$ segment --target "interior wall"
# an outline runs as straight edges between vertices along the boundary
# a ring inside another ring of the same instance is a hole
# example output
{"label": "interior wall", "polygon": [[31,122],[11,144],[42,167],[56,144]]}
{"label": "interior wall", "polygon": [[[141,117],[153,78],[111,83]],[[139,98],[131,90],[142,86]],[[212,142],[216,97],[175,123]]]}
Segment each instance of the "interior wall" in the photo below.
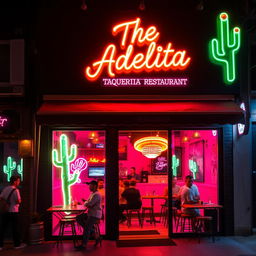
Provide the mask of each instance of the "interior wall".
{"label": "interior wall", "polygon": [[151,172],[151,160],[148,158],[142,155],[142,153],[134,149],[134,147],[130,140],[128,136],[119,136],[119,147],[121,148],[127,146],[127,159],[125,160],[119,160],[119,168],[121,169],[128,174],[129,174],[129,172],[131,167],[136,167],[136,170],[139,175],[142,171],[149,171],[149,175]]}

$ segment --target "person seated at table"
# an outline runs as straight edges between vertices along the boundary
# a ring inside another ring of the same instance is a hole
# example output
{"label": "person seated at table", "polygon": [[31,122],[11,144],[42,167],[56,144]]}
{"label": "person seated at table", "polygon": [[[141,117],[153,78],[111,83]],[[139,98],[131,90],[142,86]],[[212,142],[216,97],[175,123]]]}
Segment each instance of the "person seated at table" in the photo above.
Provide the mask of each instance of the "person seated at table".
{"label": "person seated at table", "polygon": [[[192,176],[191,175],[187,175],[185,178],[185,185],[180,188],[179,196],[181,201],[181,206],[185,204],[198,204],[200,199],[200,195],[198,189],[198,187],[194,184],[193,183],[194,181]],[[182,211],[183,213],[195,216],[199,216],[199,209],[187,209],[182,207]]]}
{"label": "person seated at table", "polygon": [[140,175],[136,173],[136,168],[135,167],[131,167],[130,170],[130,174],[127,176],[128,180],[135,180],[136,182],[140,182]]}
{"label": "person seated at table", "polygon": [[[172,182],[172,197],[178,197],[180,189],[180,187],[181,186],[177,185],[177,177],[173,177]],[[168,196],[168,187],[166,187],[164,191],[164,196]]]}
{"label": "person seated at table", "polygon": [[[178,208],[179,210],[180,208],[180,202],[179,195],[180,187],[181,186],[177,185],[177,177],[173,177],[172,182],[172,206],[174,206]],[[168,187],[166,187],[164,191],[164,196],[168,196]],[[167,201],[166,199],[165,205],[167,206]]]}
{"label": "person seated at table", "polygon": [[119,204],[127,204],[127,203],[126,199],[122,197],[122,193],[127,189],[128,189],[130,185],[129,181],[125,180],[126,181],[122,181],[122,185],[124,186],[120,187],[119,185]]}
{"label": "person seated at table", "polygon": [[[85,184],[89,185],[89,189],[91,193],[88,199],[83,201],[85,201],[84,206],[87,207],[88,211],[89,212],[81,214],[76,217],[77,222],[83,227],[83,234],[82,243],[81,245],[76,247],[79,250],[86,249],[87,244],[90,234],[92,233],[94,224],[98,222],[101,219],[102,215],[101,203],[102,201],[101,195],[98,191],[98,185],[97,181],[92,180],[94,181],[88,182]],[[99,237],[96,241],[95,245],[99,244]]]}
{"label": "person seated at table", "polygon": [[119,213],[119,219],[121,223],[125,221],[127,219],[125,215],[123,213],[124,210],[133,209],[140,209],[142,205],[142,202],[140,192],[139,190],[135,188],[136,186],[136,181],[132,180],[130,183],[130,187],[124,190],[124,191],[121,196],[121,197],[125,199],[127,203],[119,205],[120,212]]}

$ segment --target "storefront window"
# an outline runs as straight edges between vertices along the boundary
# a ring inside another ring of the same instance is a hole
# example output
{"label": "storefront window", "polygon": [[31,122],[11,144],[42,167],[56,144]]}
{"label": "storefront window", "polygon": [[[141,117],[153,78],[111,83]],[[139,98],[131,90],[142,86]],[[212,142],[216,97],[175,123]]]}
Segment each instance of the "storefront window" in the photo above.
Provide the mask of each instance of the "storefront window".
{"label": "storefront window", "polygon": [[[101,234],[105,234],[105,211],[104,207],[105,203],[105,135],[105,131],[73,131],[53,131],[52,150],[52,202],[53,206],[67,206],[76,207],[79,205],[83,205],[84,201],[89,198],[90,192],[89,187],[86,183],[94,180],[98,181],[98,190],[102,196],[102,200],[101,204],[102,208],[102,217],[100,223]],[[58,235],[59,229],[59,219],[56,214],[53,216],[52,235]],[[73,211],[62,213],[61,217],[72,214],[78,214],[83,212],[74,212]],[[82,234],[82,229],[77,225],[76,230],[77,234]]]}
{"label": "storefront window", "polygon": [[[173,200],[172,198],[173,222],[173,232],[190,232],[192,229],[189,218],[184,218],[183,214],[187,214],[197,216],[206,216],[208,212],[203,209],[191,208],[193,209],[187,209],[183,207],[183,203],[185,204],[192,205],[197,202],[202,205],[211,204],[218,204],[218,130],[177,130],[172,132],[172,169],[173,173],[172,190]],[[186,183],[186,179],[188,176],[192,178],[193,185]]]}

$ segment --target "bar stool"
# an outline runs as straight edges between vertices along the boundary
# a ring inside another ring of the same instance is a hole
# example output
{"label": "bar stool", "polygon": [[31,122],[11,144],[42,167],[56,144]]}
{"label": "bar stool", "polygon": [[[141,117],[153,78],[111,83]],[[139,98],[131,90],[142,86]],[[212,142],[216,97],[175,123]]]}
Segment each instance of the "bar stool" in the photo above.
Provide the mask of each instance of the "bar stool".
{"label": "bar stool", "polygon": [[187,214],[181,213],[180,217],[181,225],[181,232],[185,232],[185,230],[188,232],[194,232],[194,227],[195,217],[191,215]]}
{"label": "bar stool", "polygon": [[168,206],[165,210],[164,215],[164,219],[163,223],[166,228],[168,226],[169,216],[169,210]]}
{"label": "bar stool", "polygon": [[95,241],[96,239],[95,246],[97,246],[99,242],[100,244],[100,248],[102,245],[102,239],[99,226],[100,222],[100,220],[99,220],[94,224],[93,228],[95,236]]}
{"label": "bar stool", "polygon": [[[76,230],[75,226],[76,220],[75,218],[65,218],[67,217],[63,218],[59,221],[60,226],[59,233],[57,241],[57,245],[58,247],[59,243],[63,243],[62,242],[64,235],[71,232],[72,237],[74,246],[76,246]],[[65,228],[67,228],[70,227],[71,229],[71,231],[65,231]]]}
{"label": "bar stool", "polygon": [[168,209],[167,202],[163,203],[165,204],[161,204],[160,217],[160,222],[161,222],[165,223],[166,215],[166,213]]}
{"label": "bar stool", "polygon": [[74,219],[75,220],[76,230],[78,230],[78,235],[83,232],[81,225],[78,224],[76,220],[76,216],[78,215],[67,215],[63,216],[63,219]]}
{"label": "bar stool", "polygon": [[181,218],[181,214],[182,214],[181,210],[180,210],[175,207],[173,207],[173,213],[174,223],[176,227],[176,232],[178,232],[178,228],[180,227],[180,229],[182,225]]}
{"label": "bar stool", "polygon": [[213,218],[210,216],[199,216],[195,218],[195,231],[198,235],[198,241],[200,244],[200,235],[203,233],[209,233],[212,237],[212,241],[215,242],[215,239],[213,231]]}
{"label": "bar stool", "polygon": [[149,221],[151,225],[153,222],[155,226],[156,225],[155,218],[153,210],[153,207],[151,206],[147,206],[149,207],[142,207],[142,226],[143,228],[144,220],[145,216],[147,211],[148,211],[150,219]]}
{"label": "bar stool", "polygon": [[126,210],[127,212],[127,226],[130,227],[131,225],[132,214],[134,213],[137,214],[137,215],[139,222],[140,227],[142,227],[142,221],[140,211],[140,209],[128,209]]}

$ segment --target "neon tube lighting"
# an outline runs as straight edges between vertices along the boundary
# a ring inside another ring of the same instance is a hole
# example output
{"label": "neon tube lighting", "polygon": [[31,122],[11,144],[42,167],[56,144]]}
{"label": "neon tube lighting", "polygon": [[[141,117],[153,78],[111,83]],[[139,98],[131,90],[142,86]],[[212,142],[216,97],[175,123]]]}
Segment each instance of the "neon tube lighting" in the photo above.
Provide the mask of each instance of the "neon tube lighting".
{"label": "neon tube lighting", "polygon": [[[164,46],[157,44],[160,34],[155,26],[151,26],[145,30],[144,28],[140,26],[141,22],[141,18],[137,18],[134,20],[127,21],[114,26],[112,31],[113,37],[120,33],[121,33],[121,40],[120,47],[123,52],[120,54],[119,50],[115,44],[110,44],[105,47],[101,58],[93,62],[92,65],[85,68],[85,77],[91,81],[96,81],[101,75],[106,68],[108,76],[112,78],[119,74],[138,73],[144,71],[148,72],[155,71],[183,70],[187,68],[191,61],[191,59],[188,55],[186,50],[175,50],[171,42],[168,43]],[[144,52],[136,52],[136,48],[141,47],[146,45],[148,49]]]}
{"label": "neon tube lighting", "polygon": [[241,44],[241,32],[239,27],[234,27],[232,31],[229,28],[229,18],[227,13],[223,12],[218,16],[217,21],[217,38],[211,39],[209,46],[209,53],[210,59],[214,64],[221,65],[223,69],[223,75],[224,83],[229,84],[229,85],[235,82],[237,75],[236,65],[237,61],[237,54],[240,48]]}

